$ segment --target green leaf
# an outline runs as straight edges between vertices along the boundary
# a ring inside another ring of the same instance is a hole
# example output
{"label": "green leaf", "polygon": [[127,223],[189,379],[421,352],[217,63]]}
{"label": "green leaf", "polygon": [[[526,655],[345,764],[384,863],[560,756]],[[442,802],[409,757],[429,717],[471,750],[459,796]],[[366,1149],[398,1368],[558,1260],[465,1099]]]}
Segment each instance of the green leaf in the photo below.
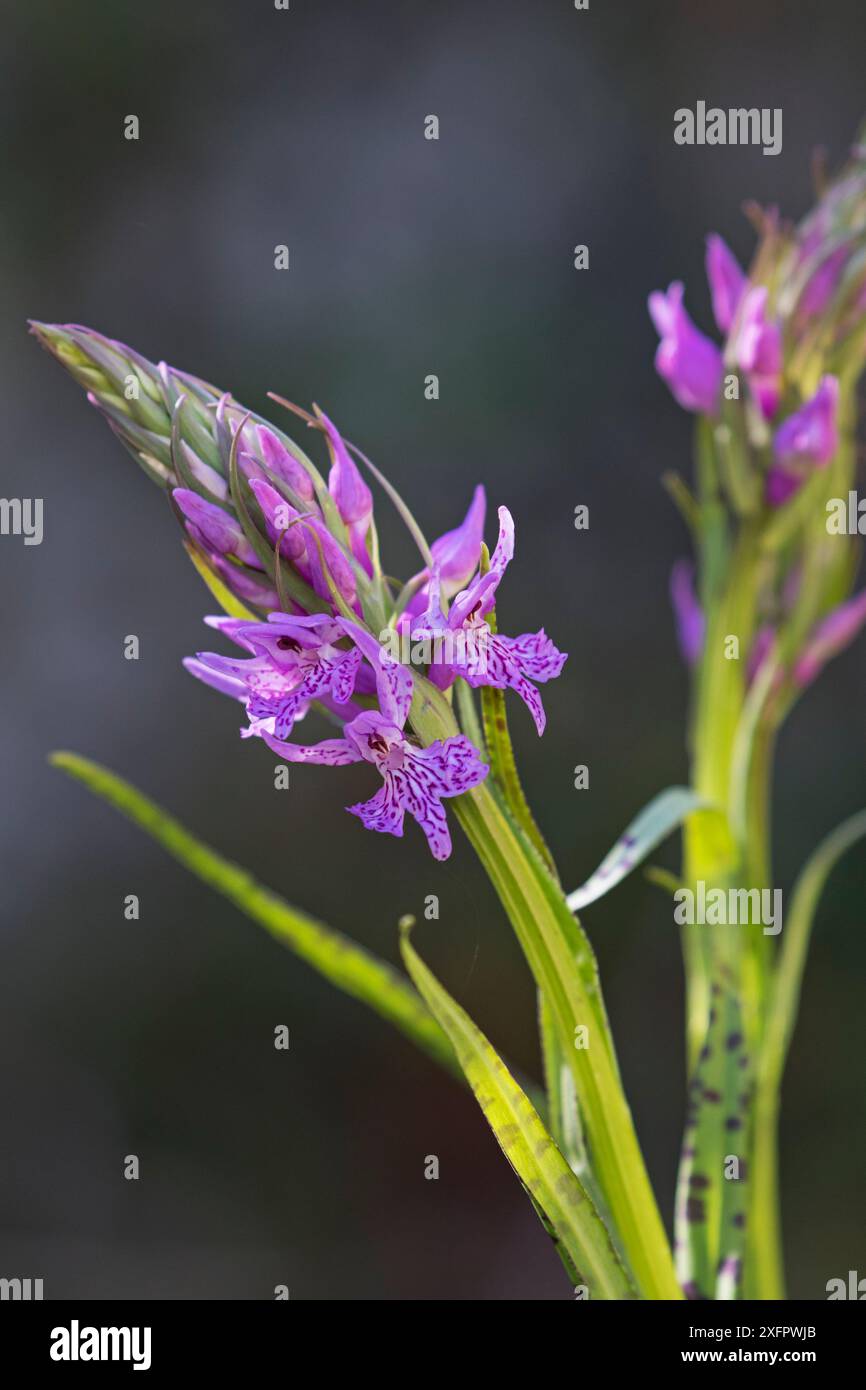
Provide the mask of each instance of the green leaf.
{"label": "green leaf", "polygon": [[567,899],[570,910],[577,911],[602,897],[625,878],[635,868],[680,824],[692,813],[709,810],[707,802],[690,789],[682,787],[672,787],[657,795],[628,826],[599,866],[586,882],[569,894]]}
{"label": "green leaf", "polygon": [[[546,1091],[548,1116],[552,1134],[573,1171],[591,1183],[589,1165],[583,1136],[575,1083],[552,1010],[539,988],[538,997],[538,1022]],[[505,690],[483,685],[480,690],[483,727],[483,743],[477,743],[485,752],[490,764],[493,784],[506,811],[512,816],[542,859],[551,876],[559,883],[556,864],[530,808],[520,780],[508,724]],[[489,571],[489,553],[485,544],[481,548],[480,574]],[[486,615],[491,633],[497,632],[495,608]],[[460,681],[470,696],[472,691],[465,682]]]}
{"label": "green leaf", "polygon": [[557,1244],[562,1246],[567,1266],[573,1269],[591,1297],[608,1300],[630,1300],[637,1296],[608,1231],[585,1187],[569,1167],[531,1103],[482,1032],[439,983],[410,944],[407,925],[402,928],[401,948],[406,967],[413,981],[450,1040],[462,1068],[499,1145],[532,1200]]}
{"label": "green leaf", "polygon": [[670,469],[662,475],[662,484],[675,504],[689,529],[693,533],[697,532],[700,524],[700,511],[697,501],[682,477]]}
{"label": "green leaf", "polygon": [[395,970],[340,933],[301,912],[257,882],[239,866],[221,856],[190,833],[168,813],[120,777],[94,762],[69,752],[55,752],[49,760],[138,825],[192,873],[229,900],[337,988],[364,1002],[454,1075],[462,1075],[447,1037],[414,991]]}
{"label": "green leaf", "polygon": [[550,1127],[560,1149],[572,1170],[587,1185],[597,1204],[601,1205],[592,1178],[580,1117],[574,1079],[567,1056],[563,1052],[555,1019],[540,990],[538,995],[539,1027]]}
{"label": "green leaf", "polygon": [[[619,1073],[591,945],[535,847],[484,782],[470,792],[453,799],[450,804],[481,861],[509,917],[536,982],[551,1010],[563,1056],[568,1057],[593,1167],[615,1226],[619,1241],[640,1292],[648,1298],[675,1299],[681,1296],[664,1230],[645,1167]],[[458,732],[451,706],[429,681],[417,677],[410,719],[424,745]],[[589,1046],[578,1046],[576,1030],[585,1027]]]}
{"label": "green leaf", "polygon": [[761,1055],[761,1074],[780,1080],[796,1020],[803,975],[814,916],[827,879],[841,856],[860,839],[866,837],[866,811],[860,811],[841,824],[823,840],[806,863],[795,884],[782,934],[780,953],[771,988],[768,1015]]}
{"label": "green leaf", "polygon": [[769,988],[764,1036],[757,1060],[753,1160],[754,1178],[748,1222],[747,1298],[774,1299],[784,1298],[784,1277],[782,1265],[778,1192],[774,1179],[778,1158],[778,1116],[780,1092],[787,1055],[797,1018],[802,982],[814,918],[827,879],[842,855],[858,841],[866,836],[866,810],[847,819],[822,841],[803,868],[795,884],[781,937],[781,946]]}

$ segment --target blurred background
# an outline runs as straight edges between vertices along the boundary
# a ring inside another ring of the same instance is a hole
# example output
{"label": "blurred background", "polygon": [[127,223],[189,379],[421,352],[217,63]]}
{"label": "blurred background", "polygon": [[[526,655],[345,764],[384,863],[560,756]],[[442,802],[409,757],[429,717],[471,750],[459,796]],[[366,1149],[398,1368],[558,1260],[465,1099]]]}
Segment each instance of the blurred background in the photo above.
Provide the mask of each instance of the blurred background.
{"label": "blurred background", "polygon": [[[570,657],[561,681],[545,690],[549,729],[542,743],[516,700],[511,723],[529,795],[570,885],[586,877],[633,814],[659,789],[684,777],[687,686],[672,634],[666,582],[686,536],[659,482],[664,468],[689,468],[690,426],[655,375],[646,294],[683,277],[693,314],[709,330],[703,238],[717,229],[746,261],[753,241],[740,205],[751,196],[799,217],[810,203],[810,155],[819,144],[840,161],[866,109],[861,69],[849,60],[866,43],[866,16],[860,3],[674,0],[574,9],[569,0],[416,4],[293,0],[287,13],[270,4],[6,0],[2,65],[2,277],[3,496],[44,498],[44,544],[0,540],[3,667],[0,985],[0,1275],[44,1278],[46,1297],[271,1298],[278,1282],[299,1299],[557,1299],[571,1296],[557,1259],[470,1098],[360,1005],[336,993],[111,812],[45,764],[49,749],[72,748],[120,771],[292,901],[394,960],[397,918],[438,893],[441,919],[418,927],[418,947],[511,1060],[535,1072],[534,1001],[526,967],[484,876],[463,843],[438,867],[413,828],[402,843],[367,833],[341,807],[371,791],[363,770],[293,769],[291,791],[274,791],[272,755],[237,738],[237,710],[184,675],[181,657],[213,642],[200,620],[213,605],[182,552],[166,505],[60,370],[25,333],[25,317],[85,323],[217,383],[260,410],[268,388],[322,406],[400,487],[431,536],[457,523],[478,480],[517,517],[517,555],[500,594],[500,620],[512,633],[544,625]],[[822,1299],[827,1280],[863,1266],[866,925],[862,849],[840,866],[821,908],[783,1103],[783,1197],[791,1295]],[[639,877],[584,914],[598,954],[628,1091],[664,1214],[669,1219],[683,1112],[682,974],[669,901]],[[777,877],[786,889],[814,843],[866,800],[863,640],[811,690],[784,731],[776,790]],[[784,108],[784,150],[676,148],[672,112],[695,102]],[[415,567],[402,528],[382,499],[379,524],[392,571]],[[141,896],[141,921],[123,919],[126,894]],[[290,1052],[274,1052],[273,1028],[290,1026]],[[573,790],[575,764],[589,764],[590,791]],[[576,504],[590,506],[590,531],[572,529]],[[276,244],[290,246],[291,270],[273,270]],[[575,244],[590,246],[590,270],[573,270]],[[125,635],[140,637],[140,661],[123,660]],[[125,115],[140,117],[139,142],[122,138]],[[441,400],[424,400],[426,374],[440,376]],[[123,1159],[139,1156],[141,1180],[124,1181]],[[440,117],[439,142],[422,138],[427,114]],[[440,1157],[440,1181],[423,1178],[428,1154]]]}

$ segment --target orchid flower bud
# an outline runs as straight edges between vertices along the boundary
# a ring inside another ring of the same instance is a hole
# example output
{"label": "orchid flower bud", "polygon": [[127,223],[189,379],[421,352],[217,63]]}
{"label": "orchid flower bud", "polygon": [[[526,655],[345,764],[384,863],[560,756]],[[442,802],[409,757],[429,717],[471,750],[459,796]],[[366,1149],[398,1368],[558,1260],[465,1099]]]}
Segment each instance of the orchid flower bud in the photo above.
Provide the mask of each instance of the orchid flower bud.
{"label": "orchid flower bud", "polygon": [[795,664],[793,673],[796,684],[802,688],[811,683],[831,658],[845,649],[856,637],[866,621],[866,590],[833,609],[813,630]]}
{"label": "orchid flower bud", "polygon": [[256,552],[246,538],[240,525],[232,515],[221,507],[207,500],[189,489],[175,488],[171,496],[185,517],[188,531],[206,549],[224,556],[233,555],[244,563],[257,567],[259,562]]}
{"label": "orchid flower bud", "polygon": [[315,494],[312,478],[303,466],[267,426],[259,425],[253,428],[258,450],[253,453],[244,449],[241,455],[241,464],[247,477],[264,476],[257,468],[260,458],[271,472],[287,484],[298,497],[305,501],[313,502]]}
{"label": "orchid flower bud", "polygon": [[703,647],[705,632],[705,618],[694,588],[694,567],[688,560],[680,560],[673,567],[670,580],[670,596],[675,618],[677,637],[682,656],[688,666],[693,667],[700,658]]}
{"label": "orchid flower bud", "polygon": [[835,377],[827,375],[822,380],[815,394],[779,427],[773,439],[774,463],[767,474],[766,499],[770,506],[780,506],[797,491],[813,468],[825,468],[838,448],[838,422],[839,383]]}
{"label": "orchid flower bud", "polygon": [[749,385],[764,417],[769,420],[775,415],[781,396],[783,357],[781,328],[767,316],[768,291],[764,286],[756,286],[746,292],[740,309],[735,348],[738,366],[747,374]]}
{"label": "orchid flower bud", "polygon": [[733,324],[744,293],[748,286],[748,280],[736,259],[721,236],[714,234],[707,239],[706,274],[710,286],[714,316],[721,333],[727,336]]}
{"label": "orchid flower bud", "polygon": [[665,294],[656,291],[649,297],[649,311],[661,339],[655,358],[656,369],[668,385],[677,402],[685,409],[714,416],[718,411],[723,375],[723,363],[721,351],[695,327],[683,306],[683,285],[675,281]]}
{"label": "orchid flower bud", "polygon": [[373,568],[366,541],[373,513],[373,498],[356,465],[352,459],[338,430],[322,411],[317,410],[317,415],[324,431],[331,460],[329,479],[329,488],[341,519],[346,525],[349,531],[352,553],[368,575],[372,575]]}

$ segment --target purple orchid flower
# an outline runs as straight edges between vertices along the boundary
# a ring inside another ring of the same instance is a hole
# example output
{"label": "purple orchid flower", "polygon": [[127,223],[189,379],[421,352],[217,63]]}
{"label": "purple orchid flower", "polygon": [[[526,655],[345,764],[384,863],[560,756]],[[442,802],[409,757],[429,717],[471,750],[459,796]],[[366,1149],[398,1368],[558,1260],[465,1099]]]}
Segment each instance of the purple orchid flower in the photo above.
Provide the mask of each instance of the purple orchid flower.
{"label": "purple orchid flower", "polygon": [[370,634],[342,617],[335,621],[374,667],[380,710],[363,712],[344,725],[344,736],[305,746],[287,743],[263,730],[264,741],[280,756],[289,761],[338,766],[363,761],[373,763],[383,780],[383,786],[370,800],[347,807],[369,829],[402,837],[406,811],[416,820],[424,833],[435,859],[447,860],[452,848],[443,799],[460,795],[481,783],[489,770],[468,738],[461,734],[422,748],[409,741],[404,730],[414,692],[411,672],[390,656]]}
{"label": "purple orchid flower", "polygon": [[703,647],[705,631],[705,618],[694,588],[694,566],[687,560],[680,560],[673,567],[670,580],[670,596],[674,613],[678,643],[684,660],[689,667],[693,667],[700,658]]}
{"label": "purple orchid flower", "polygon": [[244,702],[250,724],[242,733],[243,737],[271,735],[279,739],[288,738],[296,721],[305,715],[314,699],[340,709],[344,717],[351,712],[348,706],[355,688],[362,654],[356,646],[346,650],[335,645],[346,636],[340,626],[326,615],[294,616],[275,611],[263,624],[228,618],[210,618],[205,621],[253,655],[244,659],[205,652],[183,662],[189,672],[213,687]]}
{"label": "purple orchid flower", "polygon": [[795,664],[793,674],[796,684],[802,688],[810,684],[819,674],[828,661],[851,644],[866,622],[866,590],[835,607],[815,628],[807,640],[800,656]]}
{"label": "purple orchid flower", "polygon": [[480,484],[475,487],[472,500],[462,523],[434,540],[430,548],[434,562],[438,569],[442,591],[449,600],[468,583],[478,566],[486,514],[486,496],[484,487]]}
{"label": "purple orchid flower", "polygon": [[821,381],[815,394],[783,423],[776,432],[773,442],[774,463],[768,471],[766,486],[766,499],[769,506],[776,507],[782,505],[799,489],[812,469],[826,467],[838,448],[838,422],[839,380],[828,374]]}
{"label": "purple orchid flower", "polygon": [[372,576],[373,566],[366,542],[373,514],[373,498],[336,427],[322,411],[316,408],[318,419],[323,427],[331,460],[329,479],[329,489],[341,519],[348,528],[352,552],[367,574]]}
{"label": "purple orchid flower", "polygon": [[656,370],[667,383],[677,402],[687,410],[713,416],[717,414],[724,369],[722,355],[717,346],[696,328],[683,306],[683,284],[675,281],[665,294],[656,291],[649,297],[649,311],[661,339],[655,358]]}
{"label": "purple orchid flower", "polygon": [[[433,541],[430,548],[434,563],[438,568],[442,594],[449,600],[467,585],[478,567],[486,513],[486,495],[484,487],[479,484],[475,488],[469,508],[461,524]],[[412,578],[420,586],[407,605],[398,623],[398,630],[403,631],[426,610],[429,602],[430,568],[425,568]]]}
{"label": "purple orchid flower", "polygon": [[546,718],[540,696],[532,682],[544,683],[559,676],[568,655],[558,650],[542,630],[515,638],[493,633],[485,618],[494,606],[496,591],[514,551],[514,522],[507,508],[499,507],[500,531],[487,574],[479,574],[456,596],[446,618],[442,611],[440,576],[436,566],[431,577],[428,608],[412,629],[413,640],[432,640],[434,657],[427,676],[441,688],[445,690],[459,674],[473,687],[486,685],[501,689],[513,688],[531,711],[539,736],[544,732]]}
{"label": "purple orchid flower", "polygon": [[721,333],[726,336],[732,327],[741,301],[748,286],[748,279],[731,251],[721,236],[713,234],[707,238],[706,275],[710,286],[714,316]]}
{"label": "purple orchid flower", "polygon": [[768,290],[763,286],[755,286],[745,294],[738,316],[735,348],[737,364],[747,375],[750,387],[765,418],[770,420],[777,411],[781,395],[783,358],[781,329],[778,323],[767,317]]}

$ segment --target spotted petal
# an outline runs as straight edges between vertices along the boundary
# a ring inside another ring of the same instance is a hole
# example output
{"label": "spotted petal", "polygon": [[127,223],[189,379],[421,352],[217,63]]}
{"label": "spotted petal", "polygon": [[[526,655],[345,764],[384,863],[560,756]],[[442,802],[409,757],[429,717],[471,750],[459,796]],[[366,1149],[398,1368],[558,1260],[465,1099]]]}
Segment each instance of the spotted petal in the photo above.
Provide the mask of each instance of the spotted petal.
{"label": "spotted petal", "polygon": [[358,816],[367,829],[402,837],[403,833],[405,811],[399,797],[397,781],[393,776],[388,776],[379,791],[369,800],[345,808],[352,814]]}
{"label": "spotted petal", "polygon": [[413,683],[411,672],[381,646],[377,639],[358,625],[344,618],[339,618],[338,623],[370,662],[376,674],[376,687],[382,714],[398,728],[404,727],[412,701]]}
{"label": "spotted petal", "polygon": [[567,655],[559,652],[542,631],[536,634],[526,634],[516,639],[490,634],[482,649],[484,660],[474,660],[468,653],[466,666],[462,673],[469,684],[475,687],[486,685],[501,689],[511,688],[519,695],[530,710],[539,736],[544,732],[546,718],[541,699],[530,678],[544,682],[559,675]]}
{"label": "spotted petal", "polygon": [[362,761],[361,755],[346,739],[340,738],[324,740],[316,744],[308,745],[298,745],[280,740],[266,732],[262,736],[269,748],[287,761],[291,762],[338,766]]}
{"label": "spotted petal", "polygon": [[492,609],[497,588],[514,553],[514,521],[508,509],[502,505],[498,511],[500,523],[499,537],[486,574],[477,576],[455,599],[449,614],[449,621],[453,627],[462,622],[475,612],[485,615]]}

